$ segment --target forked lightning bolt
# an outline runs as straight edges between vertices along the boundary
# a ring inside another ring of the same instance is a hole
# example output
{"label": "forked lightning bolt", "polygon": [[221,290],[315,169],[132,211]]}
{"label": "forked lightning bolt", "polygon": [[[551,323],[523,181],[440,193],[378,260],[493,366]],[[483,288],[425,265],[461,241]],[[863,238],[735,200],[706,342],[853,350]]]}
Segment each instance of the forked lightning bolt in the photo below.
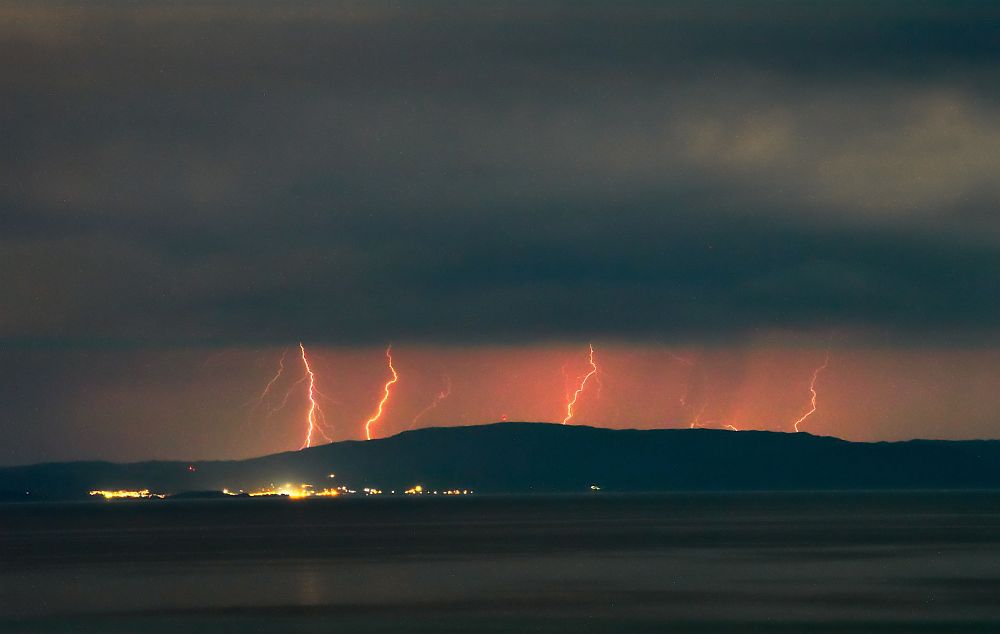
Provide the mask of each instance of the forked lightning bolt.
{"label": "forked lightning bolt", "polygon": [[391,345],[387,347],[385,354],[387,361],[388,367],[393,377],[387,381],[384,386],[384,393],[377,407],[376,411],[365,423],[365,432],[367,440],[371,440],[371,425],[379,420],[383,413],[383,409],[389,398],[391,388],[398,380],[398,374],[393,365],[391,353]]}
{"label": "forked lightning bolt", "polygon": [[273,393],[285,374],[285,363],[289,350],[285,350],[280,358],[277,371],[268,382],[260,394],[254,401],[253,410],[267,404],[266,418],[283,409],[288,403],[296,387],[300,384],[308,380],[308,387],[307,394],[309,405],[306,416],[306,436],[300,448],[306,448],[313,445],[315,434],[320,435],[329,442],[331,439],[325,428],[325,416],[316,399],[317,396],[323,397],[316,385],[316,377],[309,362],[305,347],[300,341],[299,348],[304,371],[303,376],[289,385],[279,403],[273,405]]}
{"label": "forked lightning bolt", "polygon": [[252,409],[255,410],[263,404],[270,394],[272,389],[282,376],[284,369],[284,364],[288,351],[289,350],[285,350],[279,360],[279,366],[276,373],[267,384],[257,399]]}
{"label": "forked lightning bolt", "polygon": [[[691,369],[683,392],[677,399],[682,411],[688,410],[690,406],[688,402],[693,386],[695,374],[698,369],[697,364],[690,359],[678,355],[668,350],[666,354],[673,360]],[[700,410],[695,416],[690,423],[691,428],[699,426],[701,414],[705,408],[705,404],[703,403]]]}
{"label": "forked lightning bolt", "polygon": [[268,409],[267,416],[268,417],[283,409],[287,404],[293,392],[297,386],[305,381],[309,377],[305,374],[289,386],[282,400],[279,404]]}
{"label": "forked lightning bolt", "polygon": [[690,428],[692,429],[701,427],[701,418],[707,405],[703,403],[701,407],[694,417],[690,423]]}
{"label": "forked lightning bolt", "polygon": [[313,442],[313,435],[316,431],[325,438],[327,442],[331,442],[330,438],[325,432],[320,424],[320,419],[323,418],[323,414],[316,399],[317,393],[315,375],[311,367],[303,344],[300,342],[299,346],[302,360],[308,380],[308,393],[309,408],[307,412],[307,431],[305,439],[301,448],[307,448],[312,446]]}
{"label": "forked lightning bolt", "polygon": [[823,363],[814,370],[810,383],[811,403],[810,409],[797,420],[794,423],[794,432],[800,432],[799,425],[811,416],[817,409],[817,393],[816,386],[820,373],[828,367],[830,352],[827,348]]}
{"label": "forked lightning bolt", "polygon": [[570,399],[567,400],[566,411],[566,415],[561,423],[566,426],[574,416],[574,409],[580,395],[584,390],[588,381],[599,371],[595,361],[595,353],[593,345],[589,343],[589,363],[591,367],[590,371],[585,375]]}
{"label": "forked lightning bolt", "polygon": [[431,403],[415,416],[408,429],[414,428],[421,419],[432,410],[436,408],[439,403],[449,397],[451,393],[452,385],[450,377],[448,375],[444,375],[443,379],[444,383],[443,389],[437,393]]}

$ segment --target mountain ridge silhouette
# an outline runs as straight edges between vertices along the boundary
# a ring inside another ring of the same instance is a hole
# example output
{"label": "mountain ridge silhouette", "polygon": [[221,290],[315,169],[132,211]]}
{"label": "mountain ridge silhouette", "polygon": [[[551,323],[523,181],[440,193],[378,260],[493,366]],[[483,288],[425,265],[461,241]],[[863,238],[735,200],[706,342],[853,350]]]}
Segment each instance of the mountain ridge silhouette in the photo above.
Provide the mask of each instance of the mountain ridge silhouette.
{"label": "mountain ridge silhouette", "polygon": [[369,487],[398,492],[420,483],[427,490],[470,489],[480,493],[517,494],[586,492],[593,486],[611,492],[920,489],[1000,489],[1000,440],[918,440],[868,443],[797,433],[703,429],[614,429],[560,424],[503,422],[484,425],[422,428],[371,441],[351,440],[242,460],[210,461],[152,461],[129,463],[90,461],[50,463],[0,468],[0,495],[6,500],[80,499],[93,489],[145,489],[166,493],[229,489],[250,489],[284,482],[309,483],[318,488],[343,485],[358,490]]}

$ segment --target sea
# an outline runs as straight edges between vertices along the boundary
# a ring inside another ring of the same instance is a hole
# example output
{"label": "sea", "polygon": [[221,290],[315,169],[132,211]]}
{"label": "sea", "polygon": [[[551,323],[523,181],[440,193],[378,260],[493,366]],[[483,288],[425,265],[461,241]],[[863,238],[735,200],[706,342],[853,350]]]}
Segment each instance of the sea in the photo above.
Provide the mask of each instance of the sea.
{"label": "sea", "polygon": [[121,633],[197,632],[472,633],[479,632],[858,633],[1000,632],[1000,491],[846,493],[828,492],[619,495],[602,492],[570,496],[424,496],[315,499],[133,500],[0,504],[0,632]]}

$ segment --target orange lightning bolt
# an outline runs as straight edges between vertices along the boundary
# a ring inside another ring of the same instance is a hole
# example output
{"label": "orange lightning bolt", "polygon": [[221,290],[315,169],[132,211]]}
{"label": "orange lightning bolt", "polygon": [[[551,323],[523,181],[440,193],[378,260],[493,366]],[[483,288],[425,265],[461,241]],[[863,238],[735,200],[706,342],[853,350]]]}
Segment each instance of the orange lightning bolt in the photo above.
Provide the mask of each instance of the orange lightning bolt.
{"label": "orange lightning bolt", "polygon": [[722,429],[727,429],[731,431],[739,431],[741,430],[732,424],[718,423],[714,421],[701,421],[701,416],[704,411],[705,407],[703,406],[696,415],[694,419],[690,424],[690,429],[703,428],[707,425],[720,425]]}
{"label": "orange lightning bolt", "polygon": [[307,379],[309,375],[303,375],[303,376],[290,385],[281,402],[276,406],[271,407],[267,412],[267,416],[268,418],[284,408],[287,404],[295,388]]}
{"label": "orange lightning bolt", "polygon": [[589,362],[591,369],[583,378],[578,387],[575,391],[571,399],[567,400],[566,415],[561,424],[568,424],[574,415],[574,408],[580,395],[583,391],[589,379],[598,372],[598,366],[596,365],[594,357],[595,353],[593,345],[589,343]]}
{"label": "orange lightning bolt", "polygon": [[389,398],[391,386],[395,384],[398,380],[398,374],[392,364],[391,345],[386,348],[386,356],[388,367],[392,374],[392,378],[385,383],[383,396],[379,403],[376,411],[365,423],[365,432],[367,440],[371,440],[371,425],[379,420],[382,415],[384,407]]}
{"label": "orange lightning bolt", "polygon": [[810,383],[811,403],[811,407],[807,412],[794,422],[794,432],[800,432],[799,425],[812,415],[817,409],[817,396],[816,385],[820,373],[828,367],[830,352],[827,348],[823,363],[814,370]]}
{"label": "orange lightning bolt", "polygon": [[301,449],[307,448],[312,446],[314,432],[319,432],[329,443],[331,440],[320,425],[319,421],[323,416],[322,412],[316,399],[317,393],[315,375],[309,363],[304,345],[300,342],[299,346],[304,367],[309,380],[308,387],[308,392],[309,408],[307,414],[307,433]]}
{"label": "orange lightning bolt", "polygon": [[407,429],[411,429],[416,426],[420,419],[432,410],[436,408],[439,403],[450,396],[452,385],[450,377],[448,375],[444,375],[444,388],[436,394],[432,402],[419,413],[413,420]]}
{"label": "orange lightning bolt", "polygon": [[255,412],[258,408],[264,405],[269,398],[272,389],[282,376],[284,369],[284,362],[288,351],[285,350],[279,360],[279,366],[277,372],[268,382],[263,390],[257,398],[247,402],[244,407],[248,406],[252,404],[251,413]]}
{"label": "orange lightning bolt", "polygon": [[[683,392],[677,400],[683,412],[689,408],[688,400],[692,390],[695,374],[699,367],[692,360],[678,355],[668,350],[666,353],[669,358],[689,368],[690,372]],[[690,427],[695,428],[700,422],[700,418],[706,405],[703,403],[701,409],[690,423]]]}
{"label": "orange lightning bolt", "polygon": [[701,426],[701,417],[704,412],[706,408],[706,404],[703,403],[701,407],[694,417],[690,424],[690,428],[693,429],[697,427],[700,428]]}
{"label": "orange lightning bolt", "polygon": [[263,404],[263,403],[270,393],[273,386],[278,382],[282,375],[284,370],[284,362],[288,352],[286,349],[280,358],[277,372],[267,384],[258,398],[254,407],[255,408]]}

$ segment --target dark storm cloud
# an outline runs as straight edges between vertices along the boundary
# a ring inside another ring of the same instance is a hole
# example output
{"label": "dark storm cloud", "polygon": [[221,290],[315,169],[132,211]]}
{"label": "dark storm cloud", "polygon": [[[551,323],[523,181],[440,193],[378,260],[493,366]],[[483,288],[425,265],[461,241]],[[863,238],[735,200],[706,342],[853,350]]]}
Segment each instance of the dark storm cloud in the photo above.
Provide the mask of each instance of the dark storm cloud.
{"label": "dark storm cloud", "polygon": [[0,52],[11,62],[4,78],[0,259],[4,274],[0,338],[8,343],[109,341],[144,342],[431,339],[470,340],[600,335],[638,337],[719,336],[759,328],[871,328],[934,336],[959,330],[995,334],[1000,253],[1000,99],[1000,11],[989,3],[744,4],[330,3],[203,4],[198,3],[7,4]]}

